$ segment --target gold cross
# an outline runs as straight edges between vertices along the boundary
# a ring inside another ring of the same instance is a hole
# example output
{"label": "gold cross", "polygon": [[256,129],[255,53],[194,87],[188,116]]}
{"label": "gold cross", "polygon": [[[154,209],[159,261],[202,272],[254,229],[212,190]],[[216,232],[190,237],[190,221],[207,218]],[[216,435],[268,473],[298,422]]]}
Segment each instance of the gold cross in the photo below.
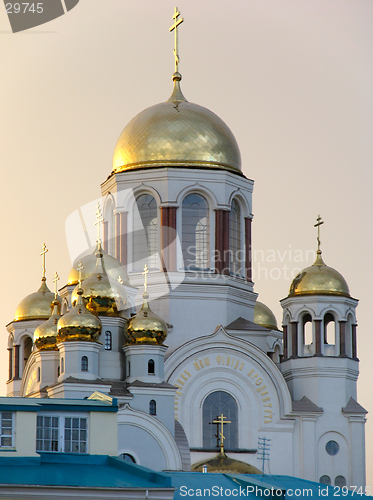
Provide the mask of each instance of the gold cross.
{"label": "gold cross", "polygon": [[180,13],[177,8],[178,7],[175,7],[175,11],[173,16],[174,22],[174,23],[169,29],[170,32],[175,31],[175,48],[173,52],[174,52],[175,62],[175,73],[178,72],[179,57],[178,54],[178,32],[177,27],[185,20],[182,18],[178,19]]}
{"label": "gold cross", "polygon": [[141,274],[145,276],[144,288],[145,294],[147,291],[147,275],[149,272],[149,271],[146,264],[145,264],[144,268],[144,272]]}
{"label": "gold cross", "polygon": [[46,270],[45,264],[46,258],[45,260],[45,255],[48,251],[47,247],[46,246],[44,242],[42,249],[42,252],[40,254],[42,257],[42,268],[43,276],[41,277],[45,278]]}
{"label": "gold cross", "polygon": [[58,296],[57,289],[57,283],[59,279],[60,281],[60,277],[58,275],[57,270],[54,276],[53,282],[55,283],[55,291],[54,289],[55,297],[55,301],[57,298],[57,294]]}
{"label": "gold cross", "polygon": [[318,251],[320,251],[320,243],[321,245],[320,236],[320,227],[323,223],[324,224],[320,215],[318,215],[317,222],[317,223],[313,226],[318,228],[318,234],[317,238],[318,246]]}
{"label": "gold cross", "polygon": [[220,438],[220,443],[221,453],[224,453],[224,441],[225,437],[223,433],[223,425],[226,424],[230,424],[231,422],[232,421],[223,420],[227,418],[222,414],[216,418],[218,419],[216,420],[214,420],[213,423],[220,424],[220,430],[219,434]]}
{"label": "gold cross", "polygon": [[79,286],[80,289],[81,287],[81,275],[82,271],[84,268],[84,267],[81,260],[80,260],[77,267],[77,270],[79,274],[78,280]]}
{"label": "gold cross", "polygon": [[96,216],[96,220],[95,224],[97,227],[97,237],[96,241],[97,243],[101,243],[100,236],[100,223],[104,221],[99,201],[97,204],[97,209],[95,214]]}

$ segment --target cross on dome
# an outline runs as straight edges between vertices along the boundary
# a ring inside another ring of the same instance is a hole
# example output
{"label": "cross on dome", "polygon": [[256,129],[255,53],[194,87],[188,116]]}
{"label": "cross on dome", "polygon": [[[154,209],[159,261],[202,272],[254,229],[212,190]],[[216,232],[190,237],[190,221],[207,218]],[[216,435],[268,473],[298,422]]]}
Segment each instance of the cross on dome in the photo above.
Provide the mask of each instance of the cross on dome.
{"label": "cross on dome", "polygon": [[82,271],[84,268],[84,267],[81,260],[80,260],[77,267],[77,270],[79,274],[78,280],[79,286],[80,289],[81,287],[81,281],[82,283],[81,277]]}
{"label": "cross on dome", "polygon": [[40,254],[42,257],[42,271],[43,273],[42,278],[46,279],[45,278],[46,272],[46,265],[45,267],[46,260],[45,255],[48,251],[47,247],[46,246],[44,242],[43,244],[42,251]]}
{"label": "cross on dome", "polygon": [[149,272],[149,271],[146,264],[145,264],[144,268],[144,272],[141,274],[144,275],[144,291],[146,294],[148,286],[147,283],[147,275]]}
{"label": "cross on dome", "polygon": [[175,11],[173,16],[171,17],[174,19],[174,23],[169,29],[170,32],[175,31],[175,47],[173,51],[174,52],[175,62],[175,73],[178,73],[179,56],[178,53],[178,26],[185,20],[182,18],[178,19],[179,15],[180,17],[180,12],[179,12],[177,7],[175,7]]}
{"label": "cross on dome", "polygon": [[96,221],[95,224],[97,227],[97,236],[96,241],[97,243],[101,243],[100,234],[100,223],[104,221],[104,217],[103,217],[99,201],[97,204],[97,209],[95,213],[96,217]]}
{"label": "cross on dome", "polygon": [[53,282],[55,285],[55,289],[54,291],[55,295],[55,299],[57,299],[57,294],[58,296],[57,289],[57,284],[59,279],[60,281],[60,277],[58,275],[57,270],[54,276]]}
{"label": "cross on dome", "polygon": [[320,237],[320,227],[323,223],[324,225],[324,221],[322,221],[322,219],[320,215],[318,215],[317,220],[316,218],[317,222],[315,225],[314,223],[314,227],[317,227],[318,231],[317,241],[318,243],[318,252],[321,252],[320,249],[321,242]]}
{"label": "cross on dome", "polygon": [[221,454],[224,454],[224,441],[225,437],[223,433],[223,428],[224,424],[229,424],[232,422],[224,419],[228,418],[226,417],[222,414],[221,415],[217,417],[217,419],[213,421],[213,423],[220,424],[220,430],[219,434],[220,438],[220,444]]}

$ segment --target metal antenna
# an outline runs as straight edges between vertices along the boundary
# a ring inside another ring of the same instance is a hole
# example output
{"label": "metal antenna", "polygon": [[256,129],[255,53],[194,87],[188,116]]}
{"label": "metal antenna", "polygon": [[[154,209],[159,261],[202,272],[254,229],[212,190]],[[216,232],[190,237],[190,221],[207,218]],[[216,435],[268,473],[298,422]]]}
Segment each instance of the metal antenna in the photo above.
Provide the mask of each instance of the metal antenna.
{"label": "metal antenna", "polygon": [[264,468],[265,470],[265,462],[270,460],[269,456],[270,444],[271,439],[263,437],[258,437],[258,454],[257,458],[258,460],[262,460],[262,475],[265,475]]}

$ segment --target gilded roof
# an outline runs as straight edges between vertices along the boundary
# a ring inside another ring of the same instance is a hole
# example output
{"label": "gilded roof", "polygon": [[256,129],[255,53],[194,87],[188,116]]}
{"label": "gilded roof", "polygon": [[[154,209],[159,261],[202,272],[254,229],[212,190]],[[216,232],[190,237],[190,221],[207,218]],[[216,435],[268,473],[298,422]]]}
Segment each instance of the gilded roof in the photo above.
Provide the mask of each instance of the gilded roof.
{"label": "gilded roof", "polygon": [[294,278],[289,291],[289,296],[293,296],[317,294],[335,295],[346,296],[350,296],[349,288],[347,283],[343,277],[339,272],[325,264],[321,256],[321,251],[318,249],[316,259],[313,265],[306,268]]}
{"label": "gilded roof", "polygon": [[207,465],[207,473],[221,473],[244,474],[261,474],[262,472],[256,467],[245,462],[229,458],[225,453],[218,453],[214,458],[205,460],[192,465],[191,470],[193,472],[202,472],[203,465]]}
{"label": "gilded roof", "polygon": [[[21,301],[16,310],[14,318],[14,321],[18,321],[34,319],[43,319],[47,320],[51,315],[53,306],[52,303],[55,297],[54,293],[50,291],[46,284],[46,279],[42,277],[42,282],[38,291],[28,295]],[[57,300],[61,303],[61,297],[57,296]]]}
{"label": "gilded roof", "polygon": [[144,301],[140,310],[136,315],[129,319],[126,336],[126,344],[155,344],[162,345],[167,336],[168,331],[166,322],[155,314],[150,308],[148,302],[149,295],[146,291],[143,295]]}
{"label": "gilded roof", "polygon": [[[68,276],[68,285],[76,285],[78,282],[78,272],[76,269],[80,261],[82,262],[83,268],[81,275],[82,282],[95,270],[97,259],[94,250],[94,252],[79,258],[76,260]],[[103,255],[103,259],[106,272],[111,279],[117,281],[121,279],[126,286],[130,284],[127,271],[119,260],[101,250]]]}
{"label": "gilded roof", "polygon": [[254,311],[254,323],[261,326],[271,329],[276,330],[278,329],[277,325],[277,321],[273,313],[266,305],[261,302],[257,300],[255,304]]}
{"label": "gilded roof", "polygon": [[176,80],[173,93],[168,101],[155,105],[144,110],[129,122],[118,139],[114,153],[113,162],[113,171],[118,172],[141,168],[147,168],[163,166],[172,166],[208,168],[217,168],[241,172],[241,157],[237,142],[229,127],[215,114],[207,108],[186,101],[179,87],[179,81]]}
{"label": "gilded roof", "polygon": [[58,321],[61,317],[59,313],[59,302],[56,300],[53,305],[54,305],[53,313],[48,320],[37,327],[34,332],[33,337],[33,341],[36,346],[38,350],[57,350],[57,325]]}

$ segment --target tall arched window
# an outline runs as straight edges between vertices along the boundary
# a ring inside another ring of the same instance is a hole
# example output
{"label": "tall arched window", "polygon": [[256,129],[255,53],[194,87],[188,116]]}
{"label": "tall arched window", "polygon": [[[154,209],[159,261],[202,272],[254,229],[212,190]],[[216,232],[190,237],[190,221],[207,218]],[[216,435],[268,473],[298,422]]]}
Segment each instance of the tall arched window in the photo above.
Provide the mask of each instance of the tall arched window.
{"label": "tall arched window", "polygon": [[105,342],[104,344],[105,350],[111,350],[112,348],[112,336],[111,331],[105,331]]}
{"label": "tall arched window", "polygon": [[64,368],[64,359],[62,356],[61,361],[61,373],[64,373],[65,369]]}
{"label": "tall arched window", "polygon": [[24,367],[25,367],[29,357],[30,357],[33,343],[31,338],[30,337],[26,337],[23,344],[24,351],[23,349],[24,355]]}
{"label": "tall arched window", "polygon": [[157,236],[157,203],[153,196],[146,194],[137,198],[133,216],[133,264],[135,270],[143,270],[145,263],[151,270],[157,268],[157,253],[158,249]]}
{"label": "tall arched window", "polygon": [[210,244],[209,227],[209,209],[207,201],[204,197],[198,194],[190,194],[184,198],[182,205],[182,249],[185,269],[210,269],[210,255],[209,248]]}
{"label": "tall arched window", "polygon": [[83,356],[81,359],[81,371],[88,371],[88,360],[87,356]]}
{"label": "tall arched window", "polygon": [[332,313],[327,313],[324,318],[324,342],[325,344],[334,345],[335,343],[335,319]]}
{"label": "tall arched window", "polygon": [[238,412],[237,403],[231,395],[222,391],[217,391],[210,394],[205,400],[203,404],[203,447],[209,449],[214,448],[218,449],[219,444],[217,440],[216,434],[220,435],[217,431],[217,424],[211,423],[219,417],[222,413],[231,423],[225,426],[224,427],[224,434],[225,438],[224,442],[224,446],[227,450],[238,448]]}
{"label": "tall arched window", "polygon": [[231,210],[229,214],[229,242],[230,272],[235,275],[242,275],[242,270],[244,266],[243,255],[244,255],[241,248],[241,211],[239,203],[235,200],[232,200]]}
{"label": "tall arched window", "polygon": [[150,359],[148,362],[148,374],[155,374],[155,364],[153,359]]}
{"label": "tall arched window", "polygon": [[155,414],[156,416],[156,402],[155,400],[151,400],[149,404],[149,414],[154,416]]}

